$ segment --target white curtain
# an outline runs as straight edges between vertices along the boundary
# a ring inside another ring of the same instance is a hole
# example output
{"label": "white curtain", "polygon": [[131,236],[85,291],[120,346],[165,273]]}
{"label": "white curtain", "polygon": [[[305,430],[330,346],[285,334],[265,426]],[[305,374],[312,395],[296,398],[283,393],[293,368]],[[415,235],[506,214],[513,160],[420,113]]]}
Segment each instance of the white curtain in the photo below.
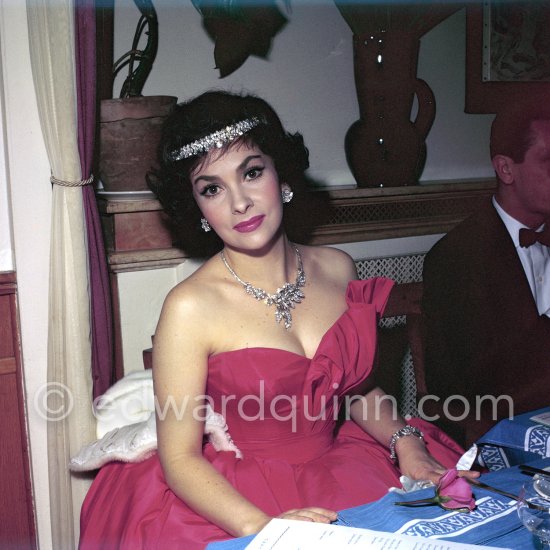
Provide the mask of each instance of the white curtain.
{"label": "white curtain", "polygon": [[[89,480],[71,475],[67,467],[69,457],[94,438],[95,425],[92,413],[92,392],[89,296],[85,221],[81,187],[53,184],[50,266],[48,356],[48,383],[52,385],[48,405],[51,416],[48,422],[48,457],[53,548],[68,549],[77,545],[79,533],[79,514],[82,501],[89,486]],[[53,177],[67,183],[81,180],[80,164],[77,142],[77,119],[74,38],[74,8],[72,0],[27,0],[31,62],[41,124]]]}

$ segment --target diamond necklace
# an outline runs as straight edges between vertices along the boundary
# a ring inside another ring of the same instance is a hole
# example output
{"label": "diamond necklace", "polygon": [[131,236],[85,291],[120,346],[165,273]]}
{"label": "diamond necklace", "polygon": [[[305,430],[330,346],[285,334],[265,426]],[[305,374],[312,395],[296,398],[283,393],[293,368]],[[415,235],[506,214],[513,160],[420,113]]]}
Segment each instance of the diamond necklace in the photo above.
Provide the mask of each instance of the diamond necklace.
{"label": "diamond necklace", "polygon": [[291,310],[306,297],[301,289],[306,283],[306,277],[303,268],[302,259],[299,251],[297,247],[293,245],[297,259],[297,275],[295,283],[286,283],[273,294],[268,294],[265,290],[255,287],[250,283],[244,281],[236,274],[227,261],[222,250],[220,256],[225,266],[231,274],[244,288],[247,294],[251,295],[257,300],[263,300],[267,306],[275,305],[276,309],[275,314],[275,319],[279,324],[282,319],[286,330],[290,329],[292,325]]}

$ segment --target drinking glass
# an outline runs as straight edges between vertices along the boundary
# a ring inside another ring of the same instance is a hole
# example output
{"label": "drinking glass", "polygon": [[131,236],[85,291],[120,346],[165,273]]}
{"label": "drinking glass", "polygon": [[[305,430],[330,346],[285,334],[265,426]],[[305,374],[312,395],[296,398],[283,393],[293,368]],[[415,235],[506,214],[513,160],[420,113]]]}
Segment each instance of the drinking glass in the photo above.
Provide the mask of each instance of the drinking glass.
{"label": "drinking glass", "polygon": [[550,550],[550,479],[542,476],[536,476],[532,480],[524,484],[519,492],[517,508],[519,517],[525,527],[535,535],[540,540],[542,549],[546,550]]}

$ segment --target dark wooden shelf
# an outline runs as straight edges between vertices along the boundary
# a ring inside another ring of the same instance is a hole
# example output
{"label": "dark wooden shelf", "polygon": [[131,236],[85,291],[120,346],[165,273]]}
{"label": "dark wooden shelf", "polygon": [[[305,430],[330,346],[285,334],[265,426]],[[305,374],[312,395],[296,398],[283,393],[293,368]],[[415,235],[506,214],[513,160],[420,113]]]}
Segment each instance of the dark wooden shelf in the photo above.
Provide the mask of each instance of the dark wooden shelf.
{"label": "dark wooden shelf", "polygon": [[413,186],[387,188],[355,189],[345,190],[341,189],[329,190],[329,223],[314,229],[311,244],[332,244],[444,233],[448,231],[473,211],[481,202],[494,193],[496,181],[491,179],[483,179],[455,181],[446,183],[436,182]]}
{"label": "dark wooden shelf", "polygon": [[[314,193],[320,193],[327,204],[326,222],[314,229],[306,242],[317,245],[365,241],[443,233],[448,231],[494,193],[496,183],[493,178],[441,182],[430,182],[415,186],[380,188],[338,188],[316,189]],[[173,246],[165,215],[159,202],[153,198],[133,200],[108,200],[98,197],[99,208],[102,218],[110,270],[114,273],[160,268],[181,263],[188,255],[185,251]]]}

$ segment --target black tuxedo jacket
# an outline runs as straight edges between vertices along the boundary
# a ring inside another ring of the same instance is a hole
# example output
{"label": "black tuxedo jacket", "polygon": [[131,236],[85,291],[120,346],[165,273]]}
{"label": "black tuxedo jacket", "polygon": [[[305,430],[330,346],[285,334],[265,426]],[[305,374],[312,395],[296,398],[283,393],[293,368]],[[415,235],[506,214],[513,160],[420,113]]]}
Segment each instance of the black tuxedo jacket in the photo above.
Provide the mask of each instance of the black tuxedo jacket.
{"label": "black tuxedo jacket", "polygon": [[457,226],[438,242],[426,256],[423,275],[424,291],[422,307],[425,343],[425,374],[428,393],[440,397],[439,406],[448,396],[459,395],[467,398],[468,408],[460,397],[447,401],[454,416],[470,412],[463,420],[441,419],[436,422],[465,446],[472,443],[500,419],[508,415],[508,403],[501,399],[495,415],[492,404],[487,399],[477,408],[480,397],[486,395],[498,396],[507,395],[513,399],[513,413],[517,414],[550,405],[550,318],[539,315],[529,285],[513,243],[500,217],[489,200],[481,209]]}

